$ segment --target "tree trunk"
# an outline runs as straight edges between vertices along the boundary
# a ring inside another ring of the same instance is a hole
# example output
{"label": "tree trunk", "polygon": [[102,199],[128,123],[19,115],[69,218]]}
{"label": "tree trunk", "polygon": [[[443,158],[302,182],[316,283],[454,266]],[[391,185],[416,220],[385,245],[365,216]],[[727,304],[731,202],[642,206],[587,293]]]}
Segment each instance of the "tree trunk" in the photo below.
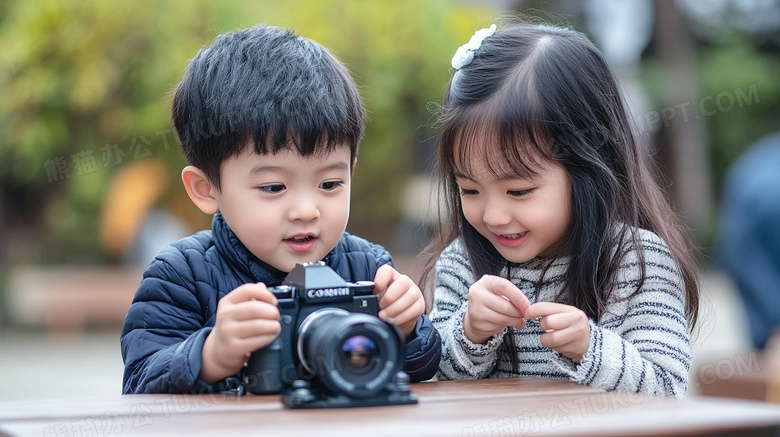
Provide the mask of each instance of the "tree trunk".
{"label": "tree trunk", "polygon": [[656,10],[655,31],[659,58],[666,67],[667,77],[663,107],[658,110],[659,114],[661,147],[668,149],[662,154],[668,157],[666,168],[671,185],[672,202],[699,243],[707,243],[710,237],[713,215],[713,190],[706,128],[705,123],[696,113],[699,99],[694,68],[694,55],[691,38],[685,27],[684,21],[672,0],[662,0],[655,3]]}

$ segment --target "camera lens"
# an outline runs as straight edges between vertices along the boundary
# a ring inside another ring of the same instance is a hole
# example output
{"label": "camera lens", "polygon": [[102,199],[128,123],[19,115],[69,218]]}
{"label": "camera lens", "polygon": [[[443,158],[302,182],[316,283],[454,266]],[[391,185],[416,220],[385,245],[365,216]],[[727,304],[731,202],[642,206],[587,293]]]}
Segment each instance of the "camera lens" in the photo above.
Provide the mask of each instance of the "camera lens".
{"label": "camera lens", "polygon": [[336,308],[324,308],[309,314],[300,324],[297,335],[297,346],[298,362],[308,373],[307,377],[317,381],[330,392],[357,398],[371,397],[384,388],[401,368],[403,364],[403,340],[397,328],[373,315],[361,313],[351,313],[345,310]]}
{"label": "camera lens", "polygon": [[363,335],[356,335],[346,340],[343,344],[341,349],[343,354],[342,359],[345,365],[349,366],[355,371],[367,370],[375,361],[377,357],[377,347],[375,342],[368,337]]}

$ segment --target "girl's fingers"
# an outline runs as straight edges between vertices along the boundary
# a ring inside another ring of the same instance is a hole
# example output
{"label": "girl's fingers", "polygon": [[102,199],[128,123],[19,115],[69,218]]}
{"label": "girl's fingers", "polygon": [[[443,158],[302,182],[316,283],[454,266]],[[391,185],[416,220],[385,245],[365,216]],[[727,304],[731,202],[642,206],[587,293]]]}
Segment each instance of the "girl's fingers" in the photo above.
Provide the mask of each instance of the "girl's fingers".
{"label": "girl's fingers", "polygon": [[[501,331],[505,327],[509,326],[513,327],[524,326],[524,319],[520,318],[508,317],[500,315],[495,316],[485,320],[485,325],[490,325],[494,329],[499,327]],[[479,320],[471,323],[477,325],[479,322]]]}
{"label": "girl's fingers", "polygon": [[525,313],[525,319],[530,320],[540,317],[551,316],[549,315],[560,313],[569,312],[576,309],[576,308],[563,304],[551,302],[538,302],[529,306]]}
{"label": "girl's fingers", "polygon": [[557,348],[566,344],[570,343],[576,339],[572,337],[573,332],[567,329],[563,329],[544,333],[541,335],[542,343],[544,346],[552,348]]}
{"label": "girl's fingers", "polygon": [[528,298],[513,284],[509,280],[497,276],[485,275],[476,283],[492,293],[505,299],[509,302],[519,311],[521,315],[524,315],[526,310],[530,305]]}
{"label": "girl's fingers", "polygon": [[569,329],[566,329],[542,334],[540,340],[542,345],[579,361],[588,348],[589,344],[589,338],[581,338],[581,334]]}
{"label": "girl's fingers", "polygon": [[578,317],[576,313],[556,313],[541,318],[540,323],[540,328],[545,331],[550,330],[560,330],[571,326],[577,321]]}
{"label": "girl's fingers", "polygon": [[495,292],[496,288],[490,289],[491,285],[508,283],[510,287],[515,288],[512,284],[502,278],[494,277],[485,277],[469,289],[469,313],[470,323],[474,330],[479,332],[484,336],[494,335],[509,326],[522,330],[525,326],[525,320],[521,311],[502,294]]}
{"label": "girl's fingers", "polygon": [[507,317],[518,318],[524,318],[522,312],[515,306],[510,302],[500,296],[495,296],[495,298],[486,303],[486,307],[496,313]]}
{"label": "girl's fingers", "polygon": [[535,308],[536,303],[527,311],[526,315],[542,317],[538,324],[544,332],[540,337],[540,341],[543,346],[550,348],[578,362],[587,351],[590,343],[590,327],[587,316],[580,309],[560,304],[546,303]]}
{"label": "girl's fingers", "polygon": [[476,329],[487,332],[492,331],[498,332],[507,326],[517,327],[520,329],[525,326],[525,320],[520,316],[505,315],[500,313],[491,311],[488,309],[483,310],[477,309],[470,312],[470,324]]}

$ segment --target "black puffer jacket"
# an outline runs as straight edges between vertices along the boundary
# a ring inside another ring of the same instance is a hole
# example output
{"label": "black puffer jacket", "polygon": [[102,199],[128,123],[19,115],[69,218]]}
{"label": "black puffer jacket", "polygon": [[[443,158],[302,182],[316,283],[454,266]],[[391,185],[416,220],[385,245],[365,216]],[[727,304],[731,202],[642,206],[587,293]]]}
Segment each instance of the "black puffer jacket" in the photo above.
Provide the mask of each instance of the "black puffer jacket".
{"label": "black puffer jacket", "polygon": [[[245,283],[264,282],[268,287],[280,285],[286,274],[269,270],[258,263],[227,225],[218,212],[214,217],[211,231],[203,231],[183,239],[164,249],[147,268],[125,320],[121,338],[121,351],[125,366],[122,393],[186,393],[196,391],[220,391],[236,382],[237,378],[232,377],[213,385],[199,379],[202,362],[202,345],[214,325],[218,300],[232,290]],[[347,281],[372,280],[379,266],[392,263],[390,254],[382,247],[345,232],[337,245],[323,260]],[[405,369],[413,382],[426,380],[434,376],[441,357],[441,342],[439,334],[426,316],[422,314],[415,328],[416,337],[407,343]]]}

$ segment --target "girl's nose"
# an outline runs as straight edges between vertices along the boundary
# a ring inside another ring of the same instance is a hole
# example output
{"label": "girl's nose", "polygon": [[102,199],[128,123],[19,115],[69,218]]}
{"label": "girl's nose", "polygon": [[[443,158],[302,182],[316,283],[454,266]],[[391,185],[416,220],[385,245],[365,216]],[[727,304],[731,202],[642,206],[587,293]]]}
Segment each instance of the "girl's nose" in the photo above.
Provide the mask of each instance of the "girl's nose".
{"label": "girl's nose", "polygon": [[511,215],[506,207],[499,202],[489,201],[485,203],[483,211],[483,221],[488,225],[495,227],[508,224],[511,220]]}

